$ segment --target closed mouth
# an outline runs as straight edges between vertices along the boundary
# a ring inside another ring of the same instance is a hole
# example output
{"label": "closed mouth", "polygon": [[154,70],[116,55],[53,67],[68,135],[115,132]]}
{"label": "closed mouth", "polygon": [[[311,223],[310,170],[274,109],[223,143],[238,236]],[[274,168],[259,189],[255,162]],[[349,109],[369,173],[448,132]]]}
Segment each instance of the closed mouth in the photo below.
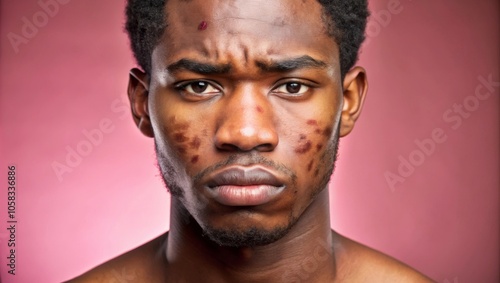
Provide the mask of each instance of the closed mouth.
{"label": "closed mouth", "polygon": [[211,197],[221,204],[229,206],[253,206],[265,204],[271,201],[285,189],[285,184],[281,181],[271,172],[261,167],[245,167],[237,166],[224,169],[212,175],[206,183],[206,187]]}

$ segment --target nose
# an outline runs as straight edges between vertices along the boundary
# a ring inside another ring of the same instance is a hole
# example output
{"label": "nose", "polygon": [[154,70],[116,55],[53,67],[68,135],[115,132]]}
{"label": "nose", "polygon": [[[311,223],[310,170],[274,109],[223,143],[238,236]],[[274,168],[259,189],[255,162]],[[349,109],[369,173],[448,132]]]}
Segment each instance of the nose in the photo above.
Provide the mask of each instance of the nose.
{"label": "nose", "polygon": [[278,144],[279,140],[275,125],[273,109],[267,96],[249,88],[243,89],[240,88],[224,98],[224,103],[217,123],[217,127],[215,135],[215,145],[219,150],[226,151],[248,151],[255,150],[264,152],[273,151]]}

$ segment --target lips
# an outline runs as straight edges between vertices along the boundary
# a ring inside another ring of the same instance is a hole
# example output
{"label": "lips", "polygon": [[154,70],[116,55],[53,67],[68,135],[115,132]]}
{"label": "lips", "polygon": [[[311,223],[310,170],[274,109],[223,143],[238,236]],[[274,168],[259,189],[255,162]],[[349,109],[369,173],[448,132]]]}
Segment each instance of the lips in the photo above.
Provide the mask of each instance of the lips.
{"label": "lips", "polygon": [[259,167],[238,167],[227,168],[210,175],[206,185],[208,192],[214,200],[224,205],[231,206],[253,206],[265,204],[270,202],[274,199],[284,190],[285,186],[283,182],[279,180],[276,176],[266,169]]}

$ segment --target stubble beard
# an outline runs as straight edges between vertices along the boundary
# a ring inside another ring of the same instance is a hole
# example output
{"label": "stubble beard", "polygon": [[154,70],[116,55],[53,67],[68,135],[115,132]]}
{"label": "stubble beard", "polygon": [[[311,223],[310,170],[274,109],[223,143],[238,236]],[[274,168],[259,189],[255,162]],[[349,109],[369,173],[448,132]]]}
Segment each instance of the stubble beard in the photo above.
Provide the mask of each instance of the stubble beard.
{"label": "stubble beard", "polygon": [[[209,225],[204,225],[199,223],[186,208],[184,194],[184,190],[180,184],[176,181],[176,177],[178,170],[170,163],[168,158],[159,150],[155,140],[155,148],[158,166],[164,184],[171,194],[173,198],[176,198],[184,207],[185,212],[191,221],[187,221],[197,226],[196,230],[202,231],[202,236],[206,237],[219,246],[223,247],[238,248],[264,246],[273,243],[282,238],[290,231],[299,220],[299,216],[294,216],[291,211],[286,224],[282,226],[275,227],[270,230],[263,229],[255,226],[247,227],[244,229],[235,229],[236,227],[217,228]],[[327,189],[330,178],[334,171],[338,153],[339,141],[338,126],[337,129],[321,157],[320,162],[326,169],[319,179],[318,183],[311,191],[309,196],[310,200],[309,206],[322,190]]]}

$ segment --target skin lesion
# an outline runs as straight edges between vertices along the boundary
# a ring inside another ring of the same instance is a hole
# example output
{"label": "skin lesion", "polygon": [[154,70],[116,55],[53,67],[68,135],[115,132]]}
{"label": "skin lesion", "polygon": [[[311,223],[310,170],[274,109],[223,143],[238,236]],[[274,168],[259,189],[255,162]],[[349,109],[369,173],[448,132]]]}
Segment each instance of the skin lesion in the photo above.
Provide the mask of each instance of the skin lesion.
{"label": "skin lesion", "polygon": [[309,152],[311,150],[312,146],[312,142],[310,140],[306,140],[304,141],[300,141],[298,146],[295,148],[295,152],[299,154],[303,154]]}
{"label": "skin lesion", "polygon": [[199,155],[196,155],[191,158],[191,163],[195,164],[196,163],[197,163],[199,159]]}
{"label": "skin lesion", "polygon": [[312,119],[311,119],[307,121],[306,124],[312,126],[318,126],[318,122],[316,120]]}
{"label": "skin lesion", "polygon": [[200,145],[201,145],[201,141],[199,137],[195,136],[189,144],[190,148],[193,149],[197,149],[195,150],[199,149]]}
{"label": "skin lesion", "polygon": [[311,160],[307,167],[307,171],[310,172],[313,166],[314,162],[314,160]]}
{"label": "skin lesion", "polygon": [[319,152],[323,147],[323,145],[321,144],[317,144],[316,147],[316,151]]}
{"label": "skin lesion", "polygon": [[[313,143],[312,141],[306,138],[308,137],[304,134],[300,134],[299,137],[299,145],[295,148],[295,152],[299,154],[301,154],[309,152],[313,147]],[[320,124],[316,119],[309,119],[306,121],[306,125],[307,125],[314,128],[314,133],[328,137],[332,134],[333,130],[332,128],[327,126],[323,129],[321,129]],[[320,141],[316,146],[316,152],[319,152],[323,147],[323,145]]]}
{"label": "skin lesion", "polygon": [[[188,136],[187,132],[190,126],[188,122],[180,122],[182,123],[176,122],[176,117],[172,117],[169,119],[172,125],[172,139],[176,144],[176,148],[180,153],[184,154],[188,153],[188,150],[198,150],[201,145],[201,140],[196,134],[192,139]],[[191,161],[193,164],[199,161],[199,155],[193,155]]]}
{"label": "skin lesion", "polygon": [[182,143],[188,140],[188,139],[184,134],[184,133],[180,132],[182,133],[175,133],[174,136],[174,140],[179,143]]}

